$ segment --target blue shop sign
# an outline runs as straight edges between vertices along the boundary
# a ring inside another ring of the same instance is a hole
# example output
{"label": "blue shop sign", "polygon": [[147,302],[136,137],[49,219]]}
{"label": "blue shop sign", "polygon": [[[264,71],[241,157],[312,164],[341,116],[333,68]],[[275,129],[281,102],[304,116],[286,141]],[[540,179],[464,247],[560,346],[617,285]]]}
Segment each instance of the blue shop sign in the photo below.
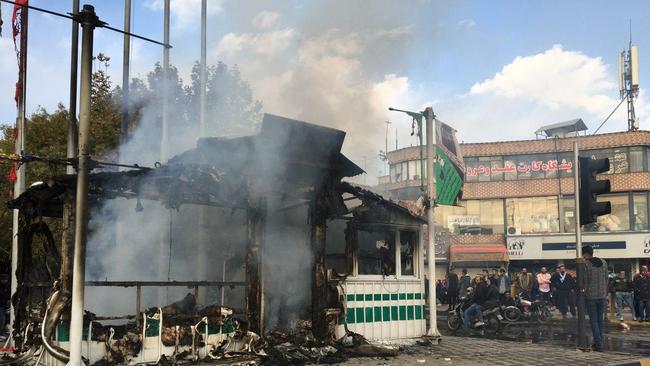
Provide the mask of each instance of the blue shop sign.
{"label": "blue shop sign", "polygon": [[[626,241],[613,241],[611,242],[583,242],[583,246],[588,245],[597,250],[618,249],[626,249]],[[542,251],[565,250],[571,250],[575,251],[576,247],[575,242],[569,242],[565,243],[542,243]]]}

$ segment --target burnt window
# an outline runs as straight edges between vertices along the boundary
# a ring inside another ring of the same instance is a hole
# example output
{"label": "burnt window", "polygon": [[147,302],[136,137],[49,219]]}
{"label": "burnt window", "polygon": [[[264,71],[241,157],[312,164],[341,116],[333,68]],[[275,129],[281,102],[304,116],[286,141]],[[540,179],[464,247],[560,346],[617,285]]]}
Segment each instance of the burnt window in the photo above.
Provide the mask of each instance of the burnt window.
{"label": "burnt window", "polygon": [[408,230],[400,230],[400,253],[401,275],[404,276],[415,276],[415,254],[417,239],[417,232]]}
{"label": "burnt window", "polygon": [[396,257],[394,232],[386,231],[358,231],[357,237],[358,243],[358,275],[375,275],[390,276],[395,275],[395,269]]}

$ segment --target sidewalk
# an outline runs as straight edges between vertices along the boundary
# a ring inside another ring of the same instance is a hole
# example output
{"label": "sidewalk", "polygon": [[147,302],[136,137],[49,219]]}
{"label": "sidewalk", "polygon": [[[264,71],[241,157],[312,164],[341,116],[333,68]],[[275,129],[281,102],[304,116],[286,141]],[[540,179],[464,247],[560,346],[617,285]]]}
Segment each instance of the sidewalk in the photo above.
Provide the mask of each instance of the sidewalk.
{"label": "sidewalk", "polygon": [[421,345],[405,346],[398,357],[385,359],[376,357],[357,358],[351,359],[341,365],[375,366],[438,365],[487,365],[556,366],[560,364],[572,366],[638,364],[642,357],[631,355],[625,352],[608,352],[604,353],[592,352],[581,352],[569,348],[538,344],[516,343],[504,341],[480,338],[445,336],[439,345]]}

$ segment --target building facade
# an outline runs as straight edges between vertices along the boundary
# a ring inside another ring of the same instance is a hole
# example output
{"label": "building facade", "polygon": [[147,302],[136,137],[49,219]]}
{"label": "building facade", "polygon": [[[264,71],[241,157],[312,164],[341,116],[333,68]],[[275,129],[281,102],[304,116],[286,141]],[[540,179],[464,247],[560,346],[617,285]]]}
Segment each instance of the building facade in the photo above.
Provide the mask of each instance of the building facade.
{"label": "building facade", "polygon": [[[631,131],[587,136],[460,144],[466,169],[463,197],[459,207],[436,206],[436,237],[447,237],[437,244],[436,252],[445,253],[437,267],[448,265],[486,267],[509,266],[510,270],[518,271],[523,265],[534,271],[542,266],[554,266],[560,262],[572,267],[575,256],[575,229],[572,142],[577,139],[581,156],[610,159],[610,171],[604,174],[611,182],[612,193],[598,198],[611,203],[613,213],[598,218],[596,223],[583,227],[583,242],[594,246],[596,255],[605,258],[615,270],[637,271],[640,265],[647,264],[650,257],[650,229],[648,220],[650,183],[650,131]],[[416,200],[421,194],[421,177],[427,174],[419,171],[420,147],[409,147],[388,153],[389,175],[379,178],[378,191],[392,199],[408,201]]]}

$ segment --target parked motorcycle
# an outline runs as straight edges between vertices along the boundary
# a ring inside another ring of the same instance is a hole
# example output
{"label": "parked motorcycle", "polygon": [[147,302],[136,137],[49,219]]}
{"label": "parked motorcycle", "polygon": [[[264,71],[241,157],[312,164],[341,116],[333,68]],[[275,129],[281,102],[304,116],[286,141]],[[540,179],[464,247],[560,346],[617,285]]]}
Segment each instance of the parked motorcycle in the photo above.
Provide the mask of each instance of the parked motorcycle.
{"label": "parked motorcycle", "polygon": [[[470,305],[468,297],[462,297],[453,309],[448,312],[447,321],[448,328],[453,331],[459,330],[463,323],[463,313]],[[487,332],[496,333],[500,329],[502,317],[500,307],[496,307],[484,310],[482,313],[485,325],[480,326],[480,328],[484,328]],[[477,328],[478,319],[472,317],[470,320],[470,328]]]}
{"label": "parked motorcycle", "polygon": [[551,318],[551,312],[546,301],[538,300],[533,301],[522,293],[516,296],[514,306],[508,306],[503,309],[503,317],[510,322],[515,322],[521,320],[533,320],[542,323],[548,322]]}

